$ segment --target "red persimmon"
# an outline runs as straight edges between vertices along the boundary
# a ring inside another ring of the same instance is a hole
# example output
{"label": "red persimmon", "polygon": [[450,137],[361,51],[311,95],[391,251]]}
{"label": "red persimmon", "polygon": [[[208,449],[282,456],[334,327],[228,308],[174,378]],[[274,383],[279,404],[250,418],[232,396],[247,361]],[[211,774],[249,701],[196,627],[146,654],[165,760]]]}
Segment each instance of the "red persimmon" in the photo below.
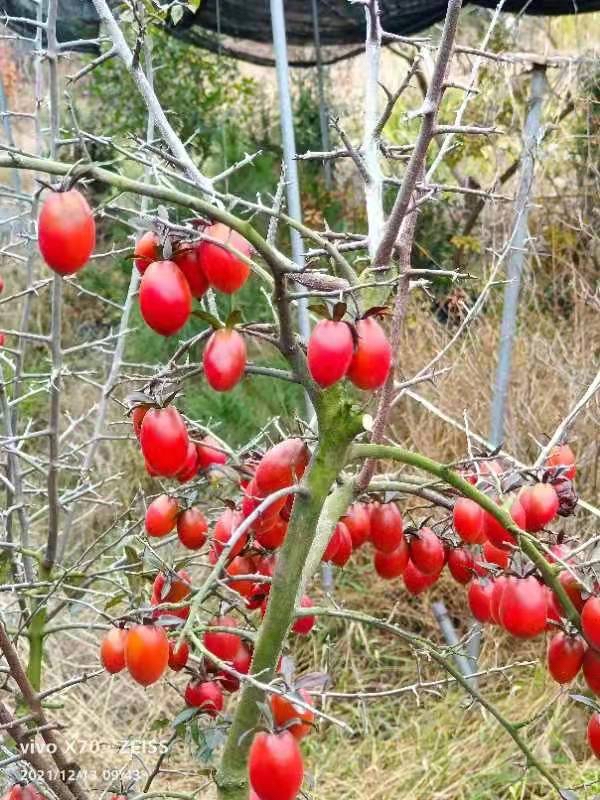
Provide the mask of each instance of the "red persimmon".
{"label": "red persimmon", "polygon": [[43,202],[38,221],[38,243],[40,251],[45,261],[52,270],[62,276],[74,274],[86,264],[94,250],[96,238],[96,227],[90,206],[84,196],[76,188],[63,192],[53,192]]}

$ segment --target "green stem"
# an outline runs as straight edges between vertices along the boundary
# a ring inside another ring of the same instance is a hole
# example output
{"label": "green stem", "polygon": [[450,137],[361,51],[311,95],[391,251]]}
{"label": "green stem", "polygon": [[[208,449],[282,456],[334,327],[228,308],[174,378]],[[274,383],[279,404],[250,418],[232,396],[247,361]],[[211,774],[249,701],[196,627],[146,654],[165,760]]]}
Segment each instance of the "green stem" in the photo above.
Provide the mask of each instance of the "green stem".
{"label": "green stem", "polygon": [[394,460],[413,466],[434,475],[455,488],[465,496],[471,499],[487,511],[511,533],[516,537],[520,548],[531,560],[540,572],[546,585],[550,587],[556,595],[567,617],[577,629],[581,628],[579,613],[556,576],[554,568],[545,558],[538,548],[534,538],[517,526],[508,512],[450,468],[425,456],[395,446],[363,444],[358,444],[351,449],[351,460],[371,458]]}
{"label": "green stem", "polygon": [[[347,457],[347,449],[361,428],[360,419],[348,402],[341,397],[339,387],[324,393],[318,398],[317,411],[319,421],[320,441],[302,482],[309,494],[297,496],[287,535],[277,563],[266,614],[260,629],[253,658],[251,672],[264,684],[271,680],[285,640],[294,618],[305,563],[310,551],[323,505]],[[252,739],[251,732],[260,724],[260,705],[264,697],[264,691],[248,683],[244,689],[232,723],[219,770],[216,777],[219,800],[247,800],[248,794],[246,765],[248,752]]]}

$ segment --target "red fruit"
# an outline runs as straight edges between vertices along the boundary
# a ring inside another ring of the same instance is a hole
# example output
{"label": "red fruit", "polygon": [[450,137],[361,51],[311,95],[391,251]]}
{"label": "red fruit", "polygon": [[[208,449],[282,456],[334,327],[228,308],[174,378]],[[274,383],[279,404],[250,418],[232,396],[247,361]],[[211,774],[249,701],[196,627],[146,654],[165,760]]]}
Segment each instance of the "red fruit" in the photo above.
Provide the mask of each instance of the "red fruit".
{"label": "red fruit", "polygon": [[192,297],[188,282],[178,266],[172,261],[158,261],[152,263],[145,272],[140,283],[139,298],[140,312],[145,322],[156,332],[164,336],[170,336],[176,334],[188,321],[192,307]]}
{"label": "red fruit", "polygon": [[[316,618],[313,616],[304,616],[296,618],[296,619],[291,629],[294,633],[301,635],[308,635],[313,628],[316,622]],[[313,604],[310,598],[305,594],[300,601],[300,608],[311,608]]]}
{"label": "red fruit", "polygon": [[16,784],[3,796],[3,800],[46,800],[46,797],[39,792],[36,786],[32,782],[25,785]]}
{"label": "red fruit", "polygon": [[120,628],[111,628],[105,635],[101,642],[100,651],[100,659],[103,666],[109,673],[114,674],[119,672],[125,668],[125,644],[127,637],[127,631]]}
{"label": "red fruit", "polygon": [[484,510],[476,503],[472,499],[460,497],[456,501],[453,510],[453,523],[456,531],[463,541],[473,544],[479,544],[485,542],[485,535],[483,531]]}
{"label": "red fruit", "polygon": [[370,515],[370,530],[371,540],[375,548],[380,551],[386,553],[390,553],[397,549],[401,544],[403,536],[403,524],[402,517],[398,508],[394,503],[386,503],[384,504],[376,504],[372,509]]}
{"label": "red fruit", "polygon": [[198,472],[198,459],[196,446],[190,441],[188,444],[188,450],[186,460],[183,467],[177,475],[177,480],[181,483],[189,482]]}
{"label": "red fruit", "polygon": [[483,545],[483,559],[486,563],[495,564],[502,569],[506,569],[508,565],[510,558],[509,552],[502,548],[497,547],[487,540]]}
{"label": "red fruit", "polygon": [[354,352],[347,374],[354,385],[363,390],[374,390],[382,386],[386,381],[391,368],[392,354],[390,344],[383,329],[374,317],[368,317],[358,321],[356,325],[356,331],[358,338],[358,344]]}
{"label": "red fruit", "polygon": [[154,231],[146,231],[136,243],[134,251],[134,264],[142,276],[150,264],[158,260],[160,256],[160,238]]}
{"label": "red fruit", "polygon": [[463,548],[459,547],[450,550],[447,561],[449,570],[453,578],[460,584],[468,584],[472,579],[474,575],[475,565],[473,554],[469,551]]}
{"label": "red fruit", "polygon": [[264,454],[257,467],[254,478],[256,487],[262,495],[266,496],[280,489],[293,485],[301,479],[310,459],[310,452],[305,442],[298,438],[284,440],[271,448]]}
{"label": "red fruit", "polygon": [[90,206],[84,196],[75,189],[63,192],[53,192],[44,200],[38,221],[38,243],[41,254],[49,267],[59,275],[71,275],[80,270],[90,258],[95,247],[96,233],[95,223]]}
{"label": "red fruit", "polygon": [[[237,634],[218,631],[210,631],[206,630],[204,634],[203,639],[204,645],[209,652],[222,661],[232,661],[235,657],[239,649],[241,643],[241,639]],[[238,628],[236,620],[229,616],[223,616],[214,619],[211,624],[212,627]]]}
{"label": "red fruit", "polygon": [[[270,582],[263,581],[254,583],[251,595],[246,601],[247,607],[252,610],[260,608],[263,604],[270,591],[271,586]],[[268,556],[255,559],[255,572],[269,578],[273,576],[276,562],[274,556]]]}
{"label": "red fruit", "polygon": [[5,341],[5,335],[2,333],[0,333],[0,347],[4,347]]}
{"label": "red fruit", "polygon": [[144,625],[137,625],[128,632],[125,648],[125,658],[127,669],[135,681],[143,686],[147,686],[159,680],[167,668],[169,657],[169,643],[164,628],[158,626]]}
{"label": "red fruit", "polygon": [[596,712],[590,717],[587,728],[587,740],[596,758],[600,758],[600,713]]}
{"label": "red fruit", "polygon": [[492,591],[490,601],[490,612],[491,620],[494,624],[501,625],[500,614],[500,609],[504,592],[507,584],[508,578],[504,576],[499,576],[492,581]]}
{"label": "red fruit", "polygon": [[[285,505],[287,498],[284,496],[269,503],[260,513],[258,518],[252,524],[253,530],[267,530],[275,524],[281,511]],[[255,479],[252,479],[245,488],[242,504],[242,514],[245,519],[256,510],[267,498],[256,486]]]}
{"label": "red fruit", "polygon": [[243,337],[235,330],[225,328],[216,331],[211,335],[204,350],[203,361],[204,373],[208,383],[215,391],[230,391],[242,378],[246,369],[247,351]]}
{"label": "red fruit", "polygon": [[140,435],[141,427],[144,417],[151,406],[145,405],[139,405],[134,407],[131,413],[131,417],[135,434],[139,441]]}
{"label": "red fruit", "polygon": [[480,623],[487,623],[492,621],[491,602],[494,585],[491,581],[474,580],[470,585],[468,591],[468,603],[472,614]]}
{"label": "red fruit", "polygon": [[[166,575],[162,572],[158,573],[154,581],[151,598],[151,605],[156,606],[163,604],[163,603],[172,604],[180,603],[191,595],[191,575],[185,570],[179,570],[177,573]],[[189,614],[189,606],[182,606],[181,608],[169,609],[154,612],[156,616],[174,616],[186,619]]]}
{"label": "red fruit", "polygon": [[570,563],[570,551],[564,544],[555,544],[550,547],[550,552],[546,556],[549,563],[556,563],[560,562]]}
{"label": "red fruit", "polygon": [[337,524],[332,534],[322,557],[322,562],[330,562],[337,563],[336,559],[338,551],[342,551],[341,556],[342,566],[346,563],[352,552],[350,535],[346,527],[342,522]]}
{"label": "red fruit", "polygon": [[309,371],[314,381],[323,388],[333,385],[345,376],[351,362],[353,353],[353,340],[350,327],[345,322],[326,320],[320,320],[313,330],[309,339],[307,353]]}
{"label": "red fruit", "polygon": [[[215,525],[213,536],[213,546],[217,554],[220,555],[227,544],[228,544],[232,534],[238,528],[242,521],[242,517],[241,513],[230,508],[226,508],[217,521]],[[247,535],[245,532],[232,548],[229,554],[232,558],[239,554],[244,547],[247,541]]]}
{"label": "red fruit", "polygon": [[[582,587],[574,576],[566,570],[564,570],[558,574],[558,579],[578,612],[582,612],[585,602],[582,596]],[[555,600],[559,611],[564,615],[564,610],[557,597]]]}
{"label": "red fruit", "polygon": [[228,458],[221,445],[211,436],[207,436],[202,441],[196,445],[198,458],[198,469],[206,469],[215,464],[222,465],[226,463]]}
{"label": "red fruit", "polygon": [[530,532],[537,532],[542,530],[556,517],[559,507],[559,500],[555,490],[550,484],[538,483],[532,487],[528,487],[522,491],[519,497],[520,502],[525,511],[525,529]]}
{"label": "red fruit", "polygon": [[262,732],[256,734],[250,748],[248,761],[249,777],[251,786],[261,800],[295,800],[302,785],[304,773],[304,768],[300,749],[296,738],[288,731],[283,731],[275,734]]}
{"label": "red fruit", "polygon": [[563,632],[559,632],[554,635],[549,644],[547,658],[549,671],[554,680],[561,684],[568,683],[574,679],[581,668],[585,653],[585,644],[579,636],[571,637]]}
{"label": "red fruit", "polygon": [[191,507],[181,513],[177,519],[177,531],[180,542],[187,548],[191,550],[197,550],[203,547],[206,541],[208,528],[207,521],[203,513],[197,507]]}
{"label": "red fruit", "polygon": [[271,550],[277,549],[283,544],[287,531],[288,523],[279,516],[268,530],[256,531],[254,537],[256,542],[266,549]]}
{"label": "red fruit", "polygon": [[[199,254],[201,266],[210,284],[214,288],[227,294],[231,294],[239,290],[245,283],[250,273],[250,267],[235,254],[217,244],[203,240],[199,245]],[[245,238],[222,223],[216,223],[205,230],[206,235],[223,243],[236,250],[246,257],[250,257],[252,253],[251,245]]]}
{"label": "red fruit", "polygon": [[198,245],[189,243],[183,246],[173,255],[173,259],[184,275],[189,285],[192,296],[198,299],[202,297],[210,286],[201,265]]}
{"label": "red fruit", "polygon": [[[279,728],[284,728],[288,731],[299,741],[305,737],[311,732],[315,718],[314,712],[299,706],[294,703],[293,696],[288,698],[277,694],[271,694],[270,699],[270,705],[275,725]],[[303,689],[299,689],[297,693],[302,700],[309,705],[313,705],[313,701],[307,691]],[[294,719],[298,721],[291,724]]]}
{"label": "red fruit", "polygon": [[534,577],[524,578],[509,578],[503,593],[499,611],[499,619],[504,628],[511,634],[520,638],[532,638],[543,632],[546,628],[547,610],[547,600],[544,588]]}
{"label": "red fruit", "polygon": [[150,466],[160,475],[167,477],[174,477],[183,467],[187,459],[189,438],[184,421],[178,411],[173,405],[163,409],[151,408],[146,414],[142,423],[140,434],[140,443],[143,456]]}
{"label": "red fruit", "polygon": [[409,593],[416,596],[430,588],[439,578],[439,574],[424,574],[409,560],[405,569],[402,575],[405,587]]}
{"label": "red fruit", "polygon": [[547,605],[547,618],[546,631],[556,632],[556,627],[561,621],[561,614],[557,604],[555,596],[552,590],[546,586],[545,589]]}
{"label": "red fruit", "polygon": [[[232,662],[232,668],[237,672],[244,675],[248,675],[251,665],[252,653],[245,643],[242,642],[235,657]],[[238,677],[222,670],[218,674],[217,678],[224,690],[232,693],[238,690],[240,685],[240,681]]]}
{"label": "red fruit", "polygon": [[163,494],[150,503],[146,511],[145,520],[145,527],[148,536],[155,537],[161,537],[166,535],[172,531],[176,524],[179,511],[179,506],[176,499]]}
{"label": "red fruit", "polygon": [[552,468],[557,472],[560,467],[563,471],[563,477],[573,480],[576,474],[576,461],[575,456],[571,448],[568,444],[555,446],[550,453],[546,461],[547,467]]}
{"label": "red fruit", "polygon": [[[516,545],[516,538],[506,529],[488,512],[484,510],[484,532],[489,541],[497,547],[508,549],[510,545]],[[518,499],[513,501],[510,511],[510,515],[515,523],[519,528],[523,529],[526,521],[525,512]]]}
{"label": "red fruit", "polygon": [[429,575],[438,575],[441,571],[445,563],[445,554],[443,544],[434,532],[429,528],[422,528],[410,542],[410,558],[415,567],[424,574]]}
{"label": "red fruit", "polygon": [[364,545],[370,538],[370,514],[367,506],[359,501],[350,506],[346,514],[341,520],[346,526],[351,536],[353,551]]}
{"label": "red fruit", "polygon": [[184,640],[178,647],[173,641],[169,641],[169,654],[168,665],[172,670],[177,672],[182,670],[187,664],[190,652],[189,645]]}
{"label": "red fruit", "polygon": [[409,560],[409,548],[405,538],[402,537],[401,542],[398,548],[390,553],[383,553],[376,550],[374,554],[374,566],[377,573],[380,577],[386,580],[390,580],[399,577],[405,570]]}
{"label": "red fruit", "polygon": [[[254,565],[250,558],[243,556],[237,556],[230,562],[225,571],[231,579],[239,575],[248,575],[254,573]],[[254,588],[254,582],[250,580],[240,580],[238,581],[228,581],[229,588],[244,597],[248,597],[252,595]]]}
{"label": "red fruit", "polygon": [[219,683],[211,681],[191,681],[185,689],[184,698],[187,706],[198,708],[204,713],[212,717],[217,717],[223,708],[224,702],[223,692]]}
{"label": "red fruit", "polygon": [[583,633],[589,643],[593,646],[600,649],[600,598],[594,596],[586,600],[581,613],[581,621]]}
{"label": "red fruit", "polygon": [[592,648],[588,648],[585,652],[582,667],[584,678],[590,690],[596,695],[600,695],[600,652]]}

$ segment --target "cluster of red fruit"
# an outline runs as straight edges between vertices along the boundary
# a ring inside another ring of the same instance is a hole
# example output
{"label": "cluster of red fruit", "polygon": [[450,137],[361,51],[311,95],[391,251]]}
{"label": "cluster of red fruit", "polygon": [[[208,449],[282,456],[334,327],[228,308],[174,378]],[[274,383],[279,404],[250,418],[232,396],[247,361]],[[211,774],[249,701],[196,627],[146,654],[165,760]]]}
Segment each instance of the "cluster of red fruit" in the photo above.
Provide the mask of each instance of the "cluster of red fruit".
{"label": "cluster of red fruit", "polygon": [[40,793],[36,786],[32,783],[28,783],[26,784],[16,784],[11,787],[5,795],[3,795],[2,800],[46,800],[45,796]]}
{"label": "cluster of red fruit", "polygon": [[247,262],[236,255],[233,249],[248,259],[252,252],[251,246],[242,236],[221,223],[216,223],[203,231],[207,238],[197,242],[178,241],[170,259],[161,260],[161,240],[155,232],[149,231],[142,236],[136,245],[134,253],[136,267],[142,275],[139,296],[140,312],[146,323],[159,334],[166,336],[174,335],[185,325],[191,315],[193,298],[201,298],[210,287],[230,295],[239,290],[247,280],[250,270]]}
{"label": "cluster of red fruit", "polygon": [[[391,346],[383,329],[374,317],[381,309],[373,309],[354,325],[338,319],[321,319],[314,328],[309,339],[307,354],[309,371],[314,381],[323,388],[331,386],[345,377],[349,378],[354,385],[363,390],[374,390],[384,385],[390,370],[392,357]],[[345,306],[341,305],[341,313],[345,313]]]}

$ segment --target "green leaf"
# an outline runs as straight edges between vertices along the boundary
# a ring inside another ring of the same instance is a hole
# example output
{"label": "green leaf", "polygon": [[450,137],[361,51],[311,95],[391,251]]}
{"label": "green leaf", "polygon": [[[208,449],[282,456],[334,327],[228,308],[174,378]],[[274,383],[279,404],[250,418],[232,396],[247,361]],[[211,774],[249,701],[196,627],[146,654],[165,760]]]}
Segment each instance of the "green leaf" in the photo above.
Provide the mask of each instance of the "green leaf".
{"label": "green leaf", "polygon": [[177,25],[181,20],[183,16],[184,12],[183,8],[178,5],[171,8],[171,17],[173,25]]}
{"label": "green leaf", "polygon": [[325,319],[332,319],[330,314],[329,309],[326,305],[322,304],[315,304],[313,305],[309,305],[309,310],[316,315]]}
{"label": "green leaf", "polygon": [[197,709],[189,707],[182,710],[174,719],[171,724],[173,728],[177,728],[191,719],[197,714]]}
{"label": "green leaf", "polygon": [[194,12],[198,11],[201,5],[202,0],[188,0],[187,5],[190,10],[190,11]]}
{"label": "green leaf", "polygon": [[107,611],[122,603],[126,596],[122,593],[118,593],[118,594],[109,599],[104,606],[104,610]]}
{"label": "green leaf", "polygon": [[192,315],[206,322],[215,330],[220,329],[224,327],[222,323],[213,315],[201,309],[197,309],[192,311]]}
{"label": "green leaf", "polygon": [[233,309],[227,318],[225,324],[227,329],[233,329],[237,325],[241,323],[243,319],[242,313],[240,309]]}
{"label": "green leaf", "polygon": [[136,597],[141,593],[143,586],[142,576],[141,575],[142,565],[140,556],[136,550],[131,545],[126,545],[124,548],[124,553],[128,564],[130,568],[126,573],[127,580],[131,591]]}

